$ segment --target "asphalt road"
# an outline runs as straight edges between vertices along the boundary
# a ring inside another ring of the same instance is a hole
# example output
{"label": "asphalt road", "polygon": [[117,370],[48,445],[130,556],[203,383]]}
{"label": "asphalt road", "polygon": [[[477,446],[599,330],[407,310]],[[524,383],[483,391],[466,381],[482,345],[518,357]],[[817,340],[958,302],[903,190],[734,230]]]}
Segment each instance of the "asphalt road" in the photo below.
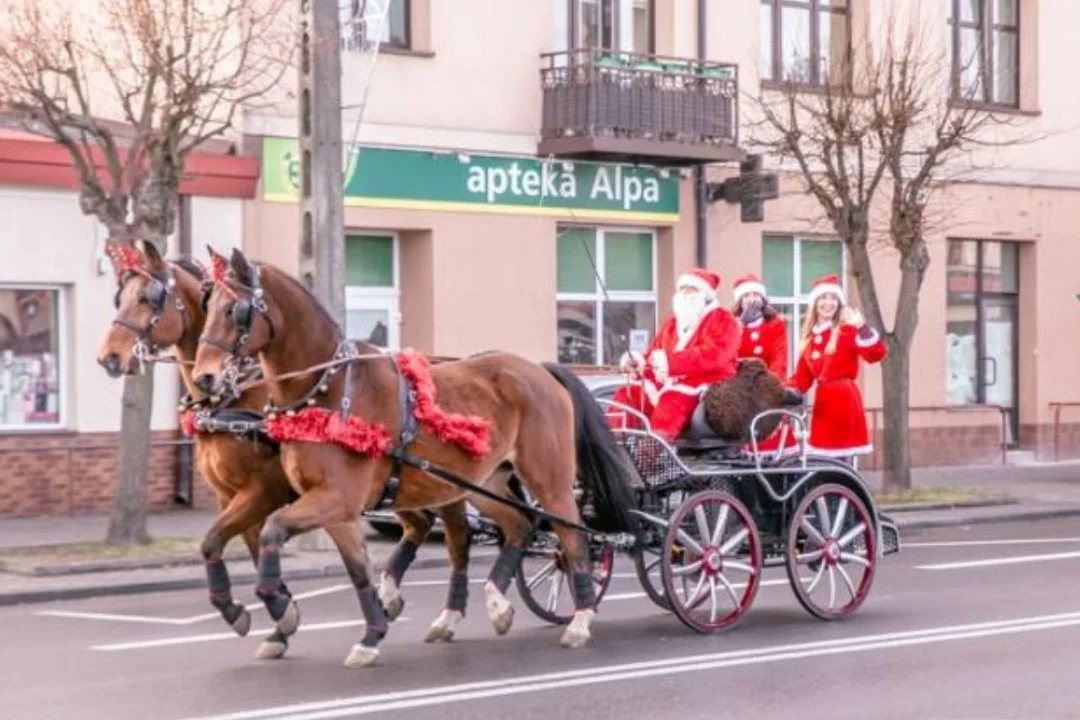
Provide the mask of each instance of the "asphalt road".
{"label": "asphalt road", "polygon": [[[270,626],[264,610],[255,610],[251,635],[238,639],[209,608],[201,590],[12,607],[0,611],[0,719],[135,719],[228,718],[248,720],[377,716],[440,720],[455,718],[755,718],[997,718],[1080,717],[1080,684],[1075,680],[1080,653],[1080,526],[1072,520],[941,529],[904,536],[905,550],[883,560],[867,603],[847,622],[825,623],[810,616],[796,602],[781,569],[770,569],[748,616],[728,633],[695,635],[644,598],[628,563],[621,558],[588,647],[567,651],[556,645],[560,630],[536,620],[510,590],[518,612],[509,635],[496,637],[484,612],[482,586],[488,567],[472,567],[471,612],[453,644],[427,645],[421,639],[445,598],[445,572],[418,571],[406,577],[404,617],[394,624],[375,668],[347,669],[341,663],[362,632],[356,595],[342,583],[306,582],[292,586],[301,595],[302,625],[285,660],[257,661],[252,654]],[[243,587],[235,596],[254,600],[251,587]],[[443,552],[434,545],[421,554]]]}

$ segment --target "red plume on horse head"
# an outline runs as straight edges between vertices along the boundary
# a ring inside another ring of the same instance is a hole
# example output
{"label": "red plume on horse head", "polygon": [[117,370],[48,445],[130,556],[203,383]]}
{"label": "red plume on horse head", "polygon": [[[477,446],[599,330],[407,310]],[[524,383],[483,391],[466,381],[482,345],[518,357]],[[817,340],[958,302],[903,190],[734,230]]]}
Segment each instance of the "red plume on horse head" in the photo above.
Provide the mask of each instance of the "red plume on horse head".
{"label": "red plume on horse head", "polygon": [[131,272],[146,274],[142,266],[142,258],[138,250],[130,242],[107,240],[105,250],[112,263],[117,281],[121,280],[126,273]]}
{"label": "red plume on horse head", "polygon": [[214,250],[211,246],[207,245],[207,250],[211,260],[212,266],[212,280],[215,284],[222,283],[226,278],[228,271],[228,264],[225,258]]}

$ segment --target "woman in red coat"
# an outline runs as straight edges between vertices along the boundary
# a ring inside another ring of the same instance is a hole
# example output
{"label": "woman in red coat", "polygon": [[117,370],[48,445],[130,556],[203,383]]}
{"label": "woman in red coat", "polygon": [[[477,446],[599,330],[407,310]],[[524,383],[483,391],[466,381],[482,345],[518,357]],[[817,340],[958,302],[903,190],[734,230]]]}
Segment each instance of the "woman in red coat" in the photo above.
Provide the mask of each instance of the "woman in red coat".
{"label": "woman in red coat", "polygon": [[860,360],[870,363],[879,363],[887,354],[885,343],[878,332],[867,324],[859,311],[846,305],[844,295],[837,276],[829,275],[815,281],[810,294],[810,304],[803,327],[801,350],[796,370],[789,383],[805,394],[816,384],[816,390],[811,413],[808,452],[819,455],[844,457],[868,454],[872,451],[861,393],[855,381],[858,375]]}
{"label": "woman in red coat", "polygon": [[[761,360],[772,373],[782,380],[786,380],[788,376],[788,326],[783,316],[769,303],[766,287],[756,274],[747,274],[737,279],[733,288],[734,305],[733,313],[742,323],[742,335],[739,358],[755,358]],[[759,452],[773,452],[779,447],[784,428],[787,424],[785,419],[773,434],[758,443]],[[789,426],[784,441],[784,454],[798,450],[798,442]]]}

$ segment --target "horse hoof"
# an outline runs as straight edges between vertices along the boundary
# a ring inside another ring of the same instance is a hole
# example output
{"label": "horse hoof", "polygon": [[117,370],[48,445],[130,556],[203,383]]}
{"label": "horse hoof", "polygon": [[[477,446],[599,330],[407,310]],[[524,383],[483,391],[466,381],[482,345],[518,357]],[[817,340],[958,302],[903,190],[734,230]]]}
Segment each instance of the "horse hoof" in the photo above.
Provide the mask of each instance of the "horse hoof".
{"label": "horse hoof", "polygon": [[580,611],[575,613],[572,620],[560,638],[559,643],[563,648],[577,648],[587,644],[591,637],[590,625],[591,621],[594,616],[594,612],[590,611]]}
{"label": "horse hoof", "polygon": [[486,606],[489,617],[498,635],[505,635],[511,628],[514,615],[514,608],[510,601],[493,585],[489,583],[486,589]]}
{"label": "horse hoof", "polygon": [[389,622],[393,622],[401,613],[405,605],[403,597],[399,590],[397,585],[393,579],[386,575],[383,575],[378,591],[379,599],[383,606],[385,616]]}
{"label": "horse hoof", "polygon": [[296,633],[298,629],[300,621],[300,614],[299,607],[295,600],[290,599],[289,605],[281,618],[277,620],[276,627],[281,634],[287,637]]}
{"label": "horse hoof", "polygon": [[349,668],[366,667],[374,664],[379,654],[379,649],[376,647],[366,647],[360,644],[355,644],[343,664]]}
{"label": "horse hoof", "polygon": [[446,642],[452,642],[456,631],[455,626],[459,624],[465,619],[461,612],[454,610],[443,610],[439,616],[432,624],[425,637],[425,642],[430,643],[439,641]]}
{"label": "horse hoof", "polygon": [[239,637],[246,637],[250,630],[251,626],[251,616],[249,611],[245,608],[241,606],[241,611],[239,615],[230,625]]}
{"label": "horse hoof", "polygon": [[288,648],[287,643],[279,640],[267,639],[262,642],[256,651],[255,658],[261,660],[267,660],[278,659],[284,656]]}

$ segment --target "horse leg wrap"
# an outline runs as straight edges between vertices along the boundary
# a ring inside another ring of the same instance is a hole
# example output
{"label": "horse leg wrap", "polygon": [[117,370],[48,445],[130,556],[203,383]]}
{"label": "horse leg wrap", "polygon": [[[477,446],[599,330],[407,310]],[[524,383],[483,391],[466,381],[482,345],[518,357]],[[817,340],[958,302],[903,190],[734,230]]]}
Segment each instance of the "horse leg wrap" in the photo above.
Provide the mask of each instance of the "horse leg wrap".
{"label": "horse leg wrap", "polygon": [[449,591],[446,609],[460,612],[464,615],[467,603],[469,579],[467,573],[461,572],[455,572],[451,574]]}
{"label": "horse leg wrap", "polygon": [[222,611],[233,604],[230,579],[224,561],[219,557],[207,557],[206,562],[206,570],[209,588],[211,604]]}
{"label": "horse leg wrap", "polygon": [[389,627],[383,607],[373,586],[369,585],[358,591],[358,596],[362,613],[366,623],[366,631],[361,643],[362,647],[375,648],[388,632]]}
{"label": "horse leg wrap", "polygon": [[287,592],[281,579],[281,567],[280,554],[278,548],[264,545],[260,554],[260,580],[256,588],[255,593],[265,604],[272,619],[277,621],[283,616],[289,605],[291,598]]}
{"label": "horse leg wrap", "polygon": [[386,571],[394,580],[396,584],[400,585],[403,576],[414,560],[419,546],[408,540],[402,540],[394,549],[387,563]]}
{"label": "horse leg wrap", "polygon": [[589,610],[594,609],[597,603],[595,591],[594,579],[591,573],[576,572],[572,574],[572,591],[576,610]]}
{"label": "horse leg wrap", "polygon": [[524,552],[523,547],[508,544],[503,546],[488,578],[504,596],[510,583],[520,566]]}

